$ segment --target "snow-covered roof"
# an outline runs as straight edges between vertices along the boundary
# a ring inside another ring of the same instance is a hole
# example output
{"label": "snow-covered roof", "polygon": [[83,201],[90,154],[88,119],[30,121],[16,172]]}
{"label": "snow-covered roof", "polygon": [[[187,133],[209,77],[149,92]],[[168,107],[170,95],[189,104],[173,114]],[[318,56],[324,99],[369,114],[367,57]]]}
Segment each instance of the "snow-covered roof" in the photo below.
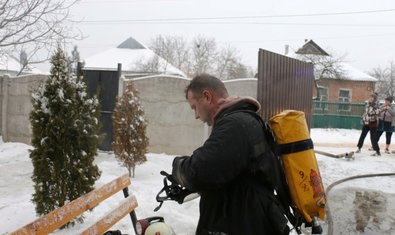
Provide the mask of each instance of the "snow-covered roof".
{"label": "snow-covered roof", "polygon": [[116,69],[118,63],[122,63],[122,71],[127,72],[147,72],[145,71],[139,71],[139,65],[144,64],[148,62],[157,56],[159,65],[158,72],[166,74],[185,76],[183,72],[172,65],[164,59],[156,54],[151,50],[133,38],[129,38],[121,43],[118,47],[109,49],[85,59],[85,69],[94,69],[92,68],[101,69]]}
{"label": "snow-covered roof", "polygon": [[[2,55],[0,55],[0,71],[4,72],[2,73],[8,73],[6,72],[18,74],[21,69],[21,64],[16,59],[11,56],[4,54]],[[27,66],[26,66],[22,72],[22,73],[27,74],[42,74],[44,73],[40,70],[36,68],[29,65]]]}
{"label": "snow-covered roof", "polygon": [[344,78],[341,79],[345,80],[362,81],[371,81],[376,82],[379,80],[358,69],[347,63],[343,62],[342,61],[340,65],[342,69],[344,74]]}
{"label": "snow-covered roof", "polygon": [[[332,77],[334,79],[346,80],[359,81],[370,81],[375,82],[379,81],[377,79],[358,69],[348,63],[344,62],[339,62],[338,66],[341,70],[341,73],[344,75],[340,78],[336,78]],[[292,48],[294,47],[290,48],[288,54],[285,55],[292,58],[298,59],[300,55],[299,55],[295,52],[300,49],[298,48]],[[325,54],[321,56],[325,57]],[[316,55],[314,56],[318,56],[320,55]]]}

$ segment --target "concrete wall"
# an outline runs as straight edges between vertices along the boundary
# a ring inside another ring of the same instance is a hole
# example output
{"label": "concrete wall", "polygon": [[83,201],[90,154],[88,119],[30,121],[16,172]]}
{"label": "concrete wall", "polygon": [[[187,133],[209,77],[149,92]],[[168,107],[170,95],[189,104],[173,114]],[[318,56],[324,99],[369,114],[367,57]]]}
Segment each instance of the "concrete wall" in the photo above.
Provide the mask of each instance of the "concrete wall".
{"label": "concrete wall", "polygon": [[[141,101],[144,108],[146,117],[148,120],[148,126],[147,133],[150,141],[149,150],[150,152],[180,155],[190,155],[194,149],[200,146],[208,136],[210,128],[194,118],[194,114],[185,99],[184,90],[191,80],[172,76],[165,76],[158,75],[134,79],[126,79],[120,82],[120,89],[123,90],[127,82],[133,81],[140,94]],[[5,142],[19,142],[30,144],[31,140],[31,127],[29,119],[29,114],[32,108],[31,101],[31,93],[44,81],[48,78],[46,75],[27,75],[15,77],[5,75],[0,77],[0,114],[1,134]],[[369,82],[343,82],[342,83],[320,84],[329,86],[329,91],[332,95],[332,91],[337,94],[339,88],[348,88],[352,89],[352,102],[361,102],[365,100],[371,92],[373,83]],[[236,80],[224,81],[230,95],[249,96],[257,98],[257,79],[238,79]],[[337,99],[335,94],[330,98]],[[265,108],[265,103],[261,105]]]}
{"label": "concrete wall", "polygon": [[[131,80],[126,78],[121,83],[120,88],[124,90],[127,82],[133,81],[137,89],[140,93],[140,97],[148,122],[147,133],[149,140],[149,152],[162,153],[180,155],[189,155],[198,147],[202,145],[204,141],[208,136],[210,129],[199,120],[195,120],[193,112],[185,99],[184,90],[191,80],[173,76],[164,76],[158,75],[141,78]],[[31,93],[43,82],[49,77],[45,75],[27,75],[15,77],[4,76],[0,76],[0,112],[1,134],[5,142],[19,142],[30,144],[32,131],[29,119],[29,114],[32,109],[31,98]],[[256,92],[257,79],[237,79],[239,80],[225,81],[225,85],[231,95],[250,96],[256,98],[257,90]]]}
{"label": "concrete wall", "polygon": [[44,81],[49,77],[46,75],[27,75],[12,77],[5,75],[0,77],[1,89],[0,93],[1,101],[1,134],[4,141],[9,142],[20,142],[30,144],[31,140],[31,135],[32,133],[29,118],[30,111],[32,110],[31,97],[32,92]]}
{"label": "concrete wall", "polygon": [[[126,78],[125,82],[133,81],[136,88],[139,92],[140,99],[144,109],[146,117],[148,120],[147,133],[149,140],[149,151],[159,153],[177,154],[181,155],[190,154],[192,150],[203,144],[203,133],[204,125],[196,120],[193,113],[184,97],[184,89],[189,82],[189,80],[177,77],[167,76],[151,76],[138,79],[130,80]],[[124,88],[127,86],[124,83]]]}
{"label": "concrete wall", "polygon": [[256,99],[257,97],[257,79],[255,78],[248,78],[244,79],[237,79],[224,81],[224,83],[230,95],[244,96],[248,96],[252,97]]}
{"label": "concrete wall", "polygon": [[[144,107],[146,117],[148,120],[147,134],[149,139],[149,151],[152,152],[182,155],[190,155],[192,151],[203,144],[209,133],[209,128],[200,121],[194,118],[194,114],[185,99],[184,90],[190,81],[189,79],[167,76],[152,76],[132,80],[126,79],[123,83],[134,82],[136,88],[138,89],[141,102]],[[237,79],[239,80],[226,81],[225,85],[231,95],[250,96],[256,98],[257,90],[256,92],[257,79]],[[126,88],[126,83],[122,86]]]}

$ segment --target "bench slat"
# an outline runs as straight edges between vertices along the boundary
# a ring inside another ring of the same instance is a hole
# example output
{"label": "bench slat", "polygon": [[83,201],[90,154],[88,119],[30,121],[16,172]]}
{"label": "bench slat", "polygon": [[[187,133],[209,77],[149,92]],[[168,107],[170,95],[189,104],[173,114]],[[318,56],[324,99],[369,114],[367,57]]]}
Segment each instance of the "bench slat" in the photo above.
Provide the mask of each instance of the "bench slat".
{"label": "bench slat", "polygon": [[124,199],[120,205],[115,209],[108,213],[93,225],[91,226],[83,232],[82,231],[81,235],[95,235],[102,234],[112,227],[112,226],[128,214],[135,209],[138,205],[136,198],[133,196],[129,196],[128,198]]}
{"label": "bench slat", "polygon": [[127,174],[114,180],[104,185],[99,188],[92,191],[53,211],[45,215],[17,230],[9,234],[12,235],[23,235],[27,234],[32,235],[41,235],[50,233],[59,228],[74,218],[80,215],[85,211],[92,208],[104,200],[111,196],[117,192],[130,185],[130,178]]}

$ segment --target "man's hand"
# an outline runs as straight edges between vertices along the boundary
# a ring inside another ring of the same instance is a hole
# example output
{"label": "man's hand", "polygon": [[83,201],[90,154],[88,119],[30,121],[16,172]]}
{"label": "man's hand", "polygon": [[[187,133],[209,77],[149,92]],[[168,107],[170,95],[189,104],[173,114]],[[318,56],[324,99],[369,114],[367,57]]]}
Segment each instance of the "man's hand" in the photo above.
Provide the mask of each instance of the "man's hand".
{"label": "man's hand", "polygon": [[172,183],[176,183],[176,181],[175,181],[173,176],[168,173],[164,171],[161,171],[160,174],[164,176]]}
{"label": "man's hand", "polygon": [[172,177],[175,182],[180,185],[184,187],[188,185],[188,184],[187,180],[182,171],[182,168],[184,161],[189,157],[185,156],[180,156],[182,157],[178,157],[174,158],[172,165],[173,166],[172,173]]}
{"label": "man's hand", "polygon": [[169,199],[176,201],[180,204],[181,204],[184,202],[184,198],[193,192],[184,187],[180,185],[176,181],[173,176],[164,171],[161,171],[160,174],[166,177],[166,178],[171,184],[169,185],[165,184],[165,187],[167,187],[165,190],[167,195]]}

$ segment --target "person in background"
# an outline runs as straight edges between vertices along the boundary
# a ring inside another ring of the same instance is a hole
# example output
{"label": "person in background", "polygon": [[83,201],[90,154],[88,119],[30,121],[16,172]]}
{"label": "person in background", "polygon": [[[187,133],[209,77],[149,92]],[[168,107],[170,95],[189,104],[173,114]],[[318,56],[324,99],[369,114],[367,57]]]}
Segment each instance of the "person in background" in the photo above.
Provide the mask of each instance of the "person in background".
{"label": "person in background", "polygon": [[368,132],[370,132],[370,138],[373,149],[376,152],[371,155],[374,156],[381,156],[380,149],[378,143],[377,133],[378,119],[378,114],[379,112],[377,98],[377,94],[375,93],[370,95],[369,100],[367,104],[365,109],[365,113],[363,114],[362,119],[363,122],[362,131],[357,145],[358,149],[357,148],[356,153],[360,152],[364,142],[364,140]]}
{"label": "person in background", "polygon": [[393,98],[392,97],[389,97],[385,98],[383,107],[380,108],[379,119],[377,134],[377,136],[378,142],[383,132],[386,132],[386,142],[385,153],[390,153],[389,148],[391,141],[392,134],[394,129],[395,121],[395,111],[392,107]]}

